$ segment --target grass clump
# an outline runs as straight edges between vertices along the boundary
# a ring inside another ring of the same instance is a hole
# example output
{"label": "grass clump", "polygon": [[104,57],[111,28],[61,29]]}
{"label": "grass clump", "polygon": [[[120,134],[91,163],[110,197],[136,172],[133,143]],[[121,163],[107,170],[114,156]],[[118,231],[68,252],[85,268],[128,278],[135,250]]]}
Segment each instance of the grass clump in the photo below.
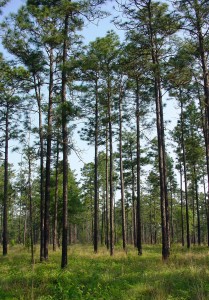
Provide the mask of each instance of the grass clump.
{"label": "grass clump", "polygon": [[131,247],[126,255],[122,250],[116,249],[114,257],[110,257],[105,248],[101,248],[98,254],[93,254],[93,249],[89,246],[80,246],[76,245],[69,248],[68,267],[64,270],[60,270],[60,263],[61,251],[50,252],[49,262],[39,263],[38,252],[36,250],[36,263],[32,266],[30,262],[30,253],[25,249],[15,245],[11,248],[7,257],[0,256],[0,299],[33,299],[48,300],[53,299],[58,300],[66,299],[85,300],[137,300],[141,299],[170,300],[192,300],[209,299],[209,250],[205,247],[197,247],[190,250],[186,251],[179,246],[175,246],[172,251],[170,258],[166,263],[162,261],[160,246],[144,246],[143,252],[143,256],[138,256],[136,251]]}

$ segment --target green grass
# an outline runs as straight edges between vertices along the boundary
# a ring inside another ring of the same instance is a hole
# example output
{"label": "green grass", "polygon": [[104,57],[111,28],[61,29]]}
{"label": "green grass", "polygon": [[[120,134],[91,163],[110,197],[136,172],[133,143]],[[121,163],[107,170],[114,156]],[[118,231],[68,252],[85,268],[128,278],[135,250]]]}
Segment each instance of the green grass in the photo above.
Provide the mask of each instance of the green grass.
{"label": "green grass", "polygon": [[37,299],[46,300],[53,299],[57,300],[61,299],[90,300],[130,300],[149,299],[164,300],[209,299],[209,249],[206,247],[195,247],[189,251],[178,246],[173,246],[170,258],[168,262],[163,262],[161,258],[161,250],[160,246],[144,246],[142,257],[138,256],[136,251],[131,246],[126,256],[121,249],[116,249],[114,257],[110,257],[105,248],[101,248],[98,254],[94,255],[92,247],[76,245],[69,248],[68,267],[64,270],[60,270],[61,250],[54,253],[50,250],[49,262],[39,263],[39,251],[37,247],[36,252],[36,262],[33,267],[30,263],[30,254],[27,249],[16,246],[9,249],[9,253],[7,257],[0,256],[0,299]]}

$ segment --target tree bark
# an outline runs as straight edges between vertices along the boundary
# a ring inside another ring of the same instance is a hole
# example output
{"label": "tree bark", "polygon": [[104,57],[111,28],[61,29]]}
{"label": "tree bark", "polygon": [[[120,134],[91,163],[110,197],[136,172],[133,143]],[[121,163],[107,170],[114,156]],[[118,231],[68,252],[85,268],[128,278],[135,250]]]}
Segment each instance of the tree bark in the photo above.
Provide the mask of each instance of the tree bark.
{"label": "tree bark", "polygon": [[[206,153],[207,173],[207,181],[208,185],[207,196],[207,223],[208,243],[208,247],[209,245],[209,78],[208,69],[206,61],[207,61],[206,56],[206,52],[204,46],[204,39],[201,27],[200,20],[201,17],[198,15],[198,11],[196,10],[195,9],[196,16],[196,20],[199,45],[200,56],[201,58],[201,62],[203,74],[204,89],[205,103],[205,111],[206,119],[205,126],[206,124],[205,133],[205,141]],[[195,7],[199,7],[198,6],[195,0]]]}
{"label": "tree bark", "polygon": [[66,101],[66,96],[67,80],[67,76],[65,67],[67,59],[67,36],[69,25],[69,14],[65,15],[64,32],[63,52],[62,61],[62,89],[61,93],[62,105],[62,128],[63,150],[63,209],[62,222],[63,226],[62,233],[62,253],[61,268],[65,268],[67,265],[67,248],[68,226],[68,133],[67,124]]}
{"label": "tree bark", "polygon": [[45,229],[44,222],[45,224],[44,209],[44,205],[45,207],[44,200],[44,149],[43,134],[42,115],[41,100],[40,81],[36,79],[36,77],[34,73],[33,75],[34,87],[36,96],[37,106],[38,104],[39,124],[39,131],[40,151],[40,261],[43,261],[44,258],[46,253],[45,248]]}
{"label": "tree bark", "polygon": [[140,184],[140,171],[141,173],[140,166],[140,141],[140,114],[139,105],[140,107],[139,98],[139,83],[138,78],[136,82],[137,87],[136,92],[136,118],[137,138],[137,150],[136,148],[137,156],[137,201],[136,210],[137,230],[137,243],[138,255],[142,255],[142,242],[141,223],[141,202],[140,191],[141,193]]}
{"label": "tree bark", "polygon": [[96,78],[95,87],[96,94],[95,113],[95,156],[94,175],[94,253],[97,253],[98,251],[98,83]]}
{"label": "tree bark", "polygon": [[154,39],[154,35],[152,25],[152,17],[151,4],[151,0],[150,0],[148,4],[149,26],[150,33],[151,53],[152,61],[153,65],[154,83],[154,88],[156,108],[157,135],[158,137],[158,153],[159,163],[160,185],[161,212],[161,218],[162,240],[162,257],[164,261],[169,257],[170,253],[169,218],[168,199],[167,188],[166,163],[165,142],[164,131],[163,108],[162,99],[161,84],[160,69],[160,65],[158,59],[158,55],[155,44]]}
{"label": "tree bark", "polygon": [[29,206],[29,210],[30,228],[30,239],[31,257],[31,261],[33,265],[34,263],[34,242],[33,225],[33,210],[32,197],[32,193],[31,176],[31,151],[29,148],[28,159],[28,188]]}
{"label": "tree bark", "polygon": [[53,251],[57,251],[56,250],[58,244],[57,227],[58,209],[58,179],[59,171],[58,167],[59,159],[59,142],[57,139],[57,146],[56,163],[56,167],[55,184],[55,193],[54,210],[54,218],[53,235]]}
{"label": "tree bark", "polygon": [[182,246],[184,246],[184,223],[183,208],[183,192],[182,187],[183,183],[182,185],[183,180],[182,171],[182,165],[180,161],[180,189],[181,197],[180,195],[181,199],[181,236]]}
{"label": "tree bark", "polygon": [[109,163],[110,161],[109,170],[109,178],[110,198],[110,255],[112,256],[114,253],[114,207],[113,188],[113,150],[112,123],[112,118],[111,99],[111,94],[110,90],[111,88],[110,81],[108,78],[108,100],[107,98],[108,104],[108,119],[109,139]]}
{"label": "tree bark", "polygon": [[183,158],[183,171],[184,175],[185,189],[185,193],[186,211],[186,230],[187,244],[187,248],[190,248],[190,233],[189,216],[189,210],[188,197],[187,180],[186,160],[185,146],[184,141],[184,134],[183,117],[183,104],[181,100],[181,142]]}
{"label": "tree bark", "polygon": [[8,157],[9,129],[9,105],[8,102],[6,106],[5,121],[5,150],[4,169],[4,191],[3,210],[3,231],[2,236],[3,250],[3,254],[4,256],[7,255],[8,251],[8,206],[8,161]]}
{"label": "tree bark", "polygon": [[109,242],[110,244],[109,235],[109,174],[109,164],[108,147],[109,136],[108,133],[108,124],[106,127],[106,167],[105,165],[106,171],[106,244],[108,251],[109,249]]}
{"label": "tree bark", "polygon": [[196,201],[196,205],[197,221],[197,240],[199,246],[201,243],[201,234],[200,219],[199,202],[198,187],[197,176],[196,171],[196,167],[194,164],[194,169],[195,185],[195,189]]}
{"label": "tree bark", "polygon": [[53,91],[53,72],[54,74],[53,65],[53,50],[54,49],[50,48],[49,60],[50,60],[49,89],[48,113],[48,117],[47,138],[47,143],[46,164],[46,168],[45,189],[45,216],[44,221],[45,219],[44,226],[45,230],[44,249],[44,257],[47,261],[48,257],[48,251],[50,224],[50,215],[49,211],[50,205],[50,179],[51,159],[51,150],[52,130],[52,111]]}
{"label": "tree bark", "polygon": [[126,253],[127,251],[127,245],[126,226],[126,222],[125,207],[124,188],[123,166],[123,156],[122,145],[123,147],[122,138],[123,138],[122,133],[122,121],[123,123],[122,116],[122,91],[120,91],[119,102],[119,144],[120,162],[120,174],[121,192],[121,203],[122,221],[122,229],[123,245],[123,249]]}

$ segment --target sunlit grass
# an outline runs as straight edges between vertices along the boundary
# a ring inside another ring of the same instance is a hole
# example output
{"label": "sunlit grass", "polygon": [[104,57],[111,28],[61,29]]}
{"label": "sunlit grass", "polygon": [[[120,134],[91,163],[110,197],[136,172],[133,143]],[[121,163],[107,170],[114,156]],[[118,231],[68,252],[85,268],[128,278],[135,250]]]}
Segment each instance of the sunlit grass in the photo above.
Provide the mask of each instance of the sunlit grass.
{"label": "sunlit grass", "polygon": [[209,299],[209,249],[206,247],[194,247],[189,251],[177,245],[173,246],[169,260],[166,263],[161,260],[161,249],[160,245],[154,246],[144,246],[142,256],[138,256],[136,251],[133,247],[129,247],[127,256],[119,247],[116,247],[114,256],[110,257],[109,253],[104,247],[100,248],[98,254],[94,254],[92,246],[87,245],[77,245],[69,247],[68,266],[65,270],[61,270],[60,265],[61,261],[61,251],[54,252],[50,251],[49,262],[39,263],[39,250],[37,246],[35,253],[35,264],[33,267],[30,262],[30,252],[23,247],[15,246],[9,249],[9,253],[7,257],[0,256],[0,299],[53,299],[57,300],[61,299],[114,300],[133,300],[144,299],[167,300],[171,299],[182,300]]}

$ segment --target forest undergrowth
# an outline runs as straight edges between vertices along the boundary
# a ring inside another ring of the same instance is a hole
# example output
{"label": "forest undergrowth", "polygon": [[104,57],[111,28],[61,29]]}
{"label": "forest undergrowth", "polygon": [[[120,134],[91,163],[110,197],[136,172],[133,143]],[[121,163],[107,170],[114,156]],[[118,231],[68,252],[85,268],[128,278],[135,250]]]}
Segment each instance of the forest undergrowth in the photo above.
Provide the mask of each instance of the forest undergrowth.
{"label": "forest undergrowth", "polygon": [[132,300],[145,299],[168,300],[175,299],[182,300],[209,299],[209,250],[206,246],[198,247],[196,246],[189,250],[176,245],[172,247],[170,258],[166,263],[161,260],[161,246],[143,246],[143,256],[137,256],[137,251],[130,247],[127,255],[120,249],[115,248],[115,255],[111,258],[105,248],[100,248],[98,254],[94,254],[92,246],[80,245],[74,245],[69,248],[68,265],[63,271],[60,267],[61,250],[54,252],[50,251],[49,260],[43,263],[39,263],[39,248],[37,247],[35,251],[35,263],[33,266],[30,261],[30,251],[26,248],[18,246],[10,247],[8,256],[4,257],[0,256],[0,300],[19,299],[30,299],[51,300],[72,299],[79,300],[83,299],[90,300]]}

